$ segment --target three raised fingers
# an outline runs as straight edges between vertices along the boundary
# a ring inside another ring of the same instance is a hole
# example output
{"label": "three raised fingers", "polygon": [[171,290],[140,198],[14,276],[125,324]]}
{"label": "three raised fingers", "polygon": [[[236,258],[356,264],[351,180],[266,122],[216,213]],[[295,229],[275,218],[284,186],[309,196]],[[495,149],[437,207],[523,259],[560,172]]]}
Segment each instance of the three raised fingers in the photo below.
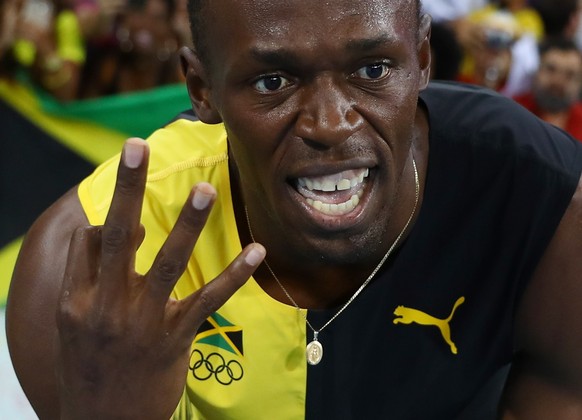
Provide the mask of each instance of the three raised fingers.
{"label": "three raised fingers", "polygon": [[[136,251],[140,241],[140,219],[146,182],[149,151],[147,143],[141,139],[131,138],[126,141],[121,156],[113,198],[106,220],[100,232],[100,250],[92,250],[100,252],[99,285],[99,292],[104,300],[109,302],[117,296],[124,295],[122,289],[128,287],[128,282],[134,269],[133,264]],[[209,183],[200,183],[194,188],[175,225],[162,247],[145,279],[146,295],[151,304],[163,309],[175,284],[184,271],[216,197],[216,191]],[[244,249],[219,277],[183,301],[185,322],[180,322],[177,333],[183,337],[192,336],[203,321],[220,307],[245,283],[265,257],[266,251],[261,244],[251,244]],[[79,270],[87,273],[95,269],[73,264],[65,276],[70,276],[71,281],[66,280],[62,298],[66,298],[66,291],[72,284],[73,272]],[[87,252],[82,245],[77,245],[72,254]],[[73,242],[80,242],[78,237]]]}

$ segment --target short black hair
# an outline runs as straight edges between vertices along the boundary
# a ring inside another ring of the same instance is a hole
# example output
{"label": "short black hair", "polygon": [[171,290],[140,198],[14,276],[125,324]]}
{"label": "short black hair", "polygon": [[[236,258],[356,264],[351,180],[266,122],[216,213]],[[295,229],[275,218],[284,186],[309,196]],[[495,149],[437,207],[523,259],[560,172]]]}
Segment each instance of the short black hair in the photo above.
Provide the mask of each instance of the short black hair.
{"label": "short black hair", "polygon": [[193,42],[198,54],[203,62],[207,58],[206,55],[207,46],[205,44],[204,37],[201,35],[204,31],[202,21],[203,9],[207,4],[207,0],[188,0],[188,12],[190,24],[190,28]]}
{"label": "short black hair", "polygon": [[574,51],[582,54],[579,49],[577,45],[573,40],[563,36],[550,36],[545,38],[539,45],[539,51],[540,57],[546,53],[551,50],[557,50],[565,52]]}
{"label": "short black hair", "polygon": [[[188,12],[189,16],[191,33],[194,46],[201,61],[205,64],[207,64],[209,59],[208,43],[206,37],[202,36],[205,30],[203,23],[203,18],[202,18],[204,10],[209,4],[211,0],[188,0]],[[417,24],[420,24],[420,19],[422,11],[421,0],[415,0],[416,4],[416,14],[418,18]]]}

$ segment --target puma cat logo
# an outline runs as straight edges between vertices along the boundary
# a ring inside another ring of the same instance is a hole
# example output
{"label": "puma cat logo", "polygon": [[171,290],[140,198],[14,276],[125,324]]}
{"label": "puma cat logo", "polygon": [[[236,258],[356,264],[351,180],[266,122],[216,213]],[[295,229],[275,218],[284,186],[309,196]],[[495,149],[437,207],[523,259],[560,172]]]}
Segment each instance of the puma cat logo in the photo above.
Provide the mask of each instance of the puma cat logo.
{"label": "puma cat logo", "polygon": [[462,296],[456,301],[448,318],[444,319],[440,319],[416,309],[405,307],[401,305],[395,309],[394,314],[396,317],[393,321],[394,324],[402,323],[405,324],[410,324],[414,322],[420,325],[432,325],[438,327],[444,340],[450,347],[452,353],[457,355],[457,348],[451,339],[450,328],[449,324],[458,306],[462,304],[466,299]]}

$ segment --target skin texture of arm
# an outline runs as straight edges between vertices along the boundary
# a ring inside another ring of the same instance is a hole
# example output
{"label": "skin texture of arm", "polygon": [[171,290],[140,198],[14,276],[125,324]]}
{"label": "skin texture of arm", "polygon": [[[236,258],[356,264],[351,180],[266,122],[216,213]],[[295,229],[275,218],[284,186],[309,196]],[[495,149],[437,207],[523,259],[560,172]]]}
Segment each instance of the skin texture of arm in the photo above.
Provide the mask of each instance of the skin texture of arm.
{"label": "skin texture of arm", "polygon": [[533,420],[550,419],[571,420],[582,419],[582,339],[582,306],[580,302],[582,295],[582,213],[582,186],[581,182],[527,289],[519,308],[516,321],[517,356],[513,364],[500,408],[501,418],[506,420],[523,419]]}

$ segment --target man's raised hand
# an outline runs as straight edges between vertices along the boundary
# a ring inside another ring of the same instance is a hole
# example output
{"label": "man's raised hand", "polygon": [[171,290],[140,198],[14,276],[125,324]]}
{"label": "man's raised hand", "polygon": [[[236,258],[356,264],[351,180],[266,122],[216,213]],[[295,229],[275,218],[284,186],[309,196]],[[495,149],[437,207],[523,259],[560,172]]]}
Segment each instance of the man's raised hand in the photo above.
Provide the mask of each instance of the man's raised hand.
{"label": "man's raised hand", "polygon": [[134,271],[135,255],[144,235],[140,217],[145,188],[149,150],[146,141],[129,138],[123,149],[113,199],[104,225],[78,228],[72,237],[57,315],[58,331],[58,373],[62,418],[114,418],[166,419],[170,417],[184,389],[188,364],[189,350],[197,329],[205,319],[226,302],[247,280],[265,256],[265,249],[260,244],[251,244],[212,282],[183,300],[177,301],[170,298],[171,291],[184,270],[216,197],[216,192],[210,184],[200,183],[193,189],[174,226],[147,274],[141,275]]}

